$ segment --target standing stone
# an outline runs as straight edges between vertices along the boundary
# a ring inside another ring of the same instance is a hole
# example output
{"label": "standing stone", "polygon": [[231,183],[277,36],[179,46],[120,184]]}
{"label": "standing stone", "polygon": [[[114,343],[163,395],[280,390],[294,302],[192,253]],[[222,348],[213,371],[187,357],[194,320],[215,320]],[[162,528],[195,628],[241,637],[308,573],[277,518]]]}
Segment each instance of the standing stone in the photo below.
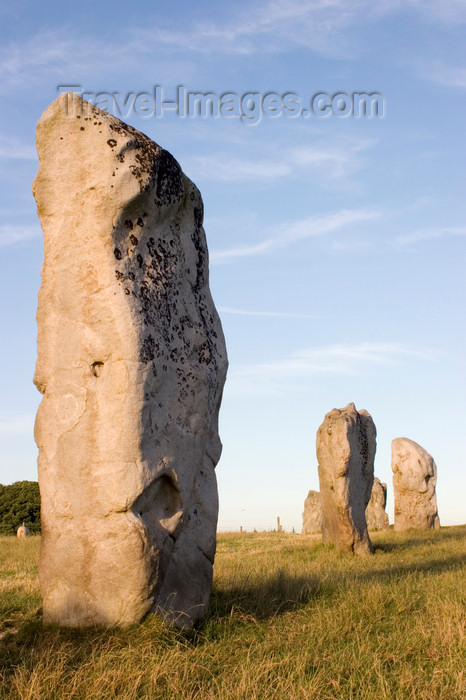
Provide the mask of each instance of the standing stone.
{"label": "standing stone", "polygon": [[19,526],[16,533],[18,538],[23,538],[31,536],[31,532],[27,526],[26,527],[23,521],[23,525]]}
{"label": "standing stone", "polygon": [[413,529],[422,529],[439,528],[440,524],[438,515],[435,489],[437,478],[437,470],[436,465],[431,455],[417,443],[407,438],[397,438],[392,441],[392,463],[394,494],[394,529],[398,531]]}
{"label": "standing stone", "polygon": [[369,531],[376,530],[384,530],[389,529],[389,519],[385,510],[387,498],[387,485],[383,483],[375,476],[371,494],[371,497],[366,509],[366,517],[367,527]]}
{"label": "standing stone", "polygon": [[38,309],[38,357],[34,382],[43,395],[36,419],[35,436],[39,451],[39,479],[41,495],[42,540],[39,572],[45,622],[71,626],[131,624],[155,610],[178,626],[188,626],[205,613],[211,590],[218,506],[215,466],[222,450],[218,434],[218,415],[227,366],[223,332],[208,287],[208,261],[201,194],[169,153],[138,131],[68,92],[59,97],[43,114],[36,131],[40,166],[33,188],[44,233],[44,259]]}
{"label": "standing stone", "polygon": [[365,513],[371,494],[373,482],[374,459],[376,448],[376,429],[370,414],[364,410],[357,411],[354,403],[350,403],[343,409],[334,409],[326,415],[324,421],[317,431],[317,453],[322,509],[322,537],[324,543],[331,543],[343,550],[349,550],[359,554],[371,554],[373,550],[367,529]]}
{"label": "standing stone", "polygon": [[320,497],[320,493],[314,490],[310,490],[304,504],[302,534],[309,534],[320,533],[322,530],[322,509]]}

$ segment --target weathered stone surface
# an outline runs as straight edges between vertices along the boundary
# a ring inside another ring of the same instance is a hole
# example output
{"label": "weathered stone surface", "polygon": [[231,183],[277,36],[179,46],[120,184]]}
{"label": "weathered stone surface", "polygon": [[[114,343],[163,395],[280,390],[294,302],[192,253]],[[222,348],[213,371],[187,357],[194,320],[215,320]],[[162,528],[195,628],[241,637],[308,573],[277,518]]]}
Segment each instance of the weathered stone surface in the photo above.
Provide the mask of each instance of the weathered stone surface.
{"label": "weathered stone surface", "polygon": [[387,498],[387,485],[383,483],[375,476],[370,499],[366,509],[366,520],[368,530],[385,530],[389,528],[389,520],[388,515],[385,510]]}
{"label": "weathered stone surface", "polygon": [[42,533],[40,581],[45,621],[63,625],[126,624],[141,620],[149,612],[158,611],[174,624],[189,625],[205,612],[211,589],[218,507],[215,467],[221,452],[217,423],[227,363],[223,332],[208,287],[208,258],[203,224],[203,205],[200,193],[168,152],[130,126],[68,94],[57,99],[43,114],[36,131],[40,165],[33,188],[44,233],[44,260],[38,310],[38,357],[34,381],[43,396],[36,419],[35,435],[39,450],[39,477],[42,505]]}
{"label": "weathered stone surface", "polygon": [[17,532],[17,537],[22,538],[30,536],[32,534],[28,527],[23,523],[22,525],[18,527]]}
{"label": "weathered stone surface", "polygon": [[309,534],[320,533],[322,530],[322,509],[320,497],[320,493],[314,490],[310,490],[304,504],[302,534]]}
{"label": "weathered stone surface", "polygon": [[373,480],[374,459],[376,447],[376,429],[370,414],[364,410],[357,411],[354,404],[350,403],[343,409],[334,409],[326,415],[324,421],[317,431],[317,453],[322,511],[322,532],[323,542],[331,543],[344,550],[349,550],[359,554],[370,554],[373,550],[367,530],[365,514],[372,490]]}
{"label": "weathered stone surface", "polygon": [[437,479],[437,470],[436,465],[431,455],[417,443],[407,438],[397,438],[392,441],[392,462],[394,497],[394,529],[398,531],[413,529],[422,529],[439,528],[440,524],[438,515],[435,488]]}

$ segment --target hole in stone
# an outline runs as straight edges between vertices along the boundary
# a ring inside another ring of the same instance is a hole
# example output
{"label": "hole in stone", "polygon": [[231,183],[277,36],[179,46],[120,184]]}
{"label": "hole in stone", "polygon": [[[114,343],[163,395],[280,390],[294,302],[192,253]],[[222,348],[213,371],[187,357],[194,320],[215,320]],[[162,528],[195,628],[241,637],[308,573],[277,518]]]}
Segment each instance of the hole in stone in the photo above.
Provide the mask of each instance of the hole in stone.
{"label": "hole in stone", "polygon": [[176,534],[177,527],[180,523],[182,515],[182,502],[180,493],[178,487],[173,478],[167,474],[163,474],[146,487],[146,488],[135,501],[132,508],[133,513],[137,513],[150,532],[154,532],[161,527],[171,536],[176,538]]}
{"label": "hole in stone", "polygon": [[97,361],[91,364],[91,370],[92,374],[96,377],[100,377],[104,364],[102,361]]}

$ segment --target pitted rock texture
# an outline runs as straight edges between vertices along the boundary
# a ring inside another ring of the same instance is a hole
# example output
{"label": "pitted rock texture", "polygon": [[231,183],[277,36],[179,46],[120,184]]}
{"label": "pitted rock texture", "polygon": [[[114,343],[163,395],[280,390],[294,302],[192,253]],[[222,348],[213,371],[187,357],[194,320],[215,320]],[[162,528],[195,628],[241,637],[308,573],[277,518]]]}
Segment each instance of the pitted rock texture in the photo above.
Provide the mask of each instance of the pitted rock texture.
{"label": "pitted rock texture", "polygon": [[310,490],[304,504],[302,534],[309,534],[320,533],[322,530],[322,509],[320,497],[320,493],[314,490]]}
{"label": "pitted rock texture", "polygon": [[38,309],[38,357],[34,382],[43,395],[36,419],[35,436],[39,451],[39,479],[42,507],[42,540],[39,572],[45,622],[71,626],[128,624],[139,621],[150,612],[159,612],[171,623],[187,627],[205,612],[211,590],[218,506],[215,466],[222,450],[218,434],[218,415],[227,367],[226,350],[221,326],[208,287],[208,256],[203,225],[202,196],[170,154],[137,130],[68,93],[59,97],[43,114],[36,131],[40,168],[32,186],[44,233],[44,259]]}
{"label": "pitted rock texture", "polygon": [[366,520],[368,530],[372,531],[389,529],[389,520],[388,515],[385,510],[387,498],[387,485],[383,483],[375,476],[371,496],[366,509]]}
{"label": "pitted rock texture", "polygon": [[437,470],[436,465],[431,455],[417,443],[407,438],[397,438],[392,441],[392,462],[394,497],[394,529],[398,531],[413,529],[423,529],[440,528],[440,523],[437,509],[436,492]]}
{"label": "pitted rock texture", "polygon": [[366,410],[357,411],[353,402],[342,409],[334,409],[326,415],[324,421],[317,431],[317,453],[322,511],[322,542],[334,544],[339,549],[352,551],[357,554],[370,554],[373,550],[368,533],[365,514],[372,490],[374,475],[374,460],[376,448],[376,430],[373,420]]}

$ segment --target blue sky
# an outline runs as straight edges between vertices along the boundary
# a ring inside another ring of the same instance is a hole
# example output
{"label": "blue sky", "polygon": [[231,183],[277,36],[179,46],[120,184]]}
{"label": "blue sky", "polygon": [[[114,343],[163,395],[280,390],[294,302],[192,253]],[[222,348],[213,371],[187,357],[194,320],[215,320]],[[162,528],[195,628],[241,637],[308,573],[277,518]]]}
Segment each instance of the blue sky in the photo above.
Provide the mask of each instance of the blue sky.
{"label": "blue sky", "polygon": [[314,436],[326,412],[352,401],[371,412],[379,432],[375,474],[389,485],[388,517],[394,521],[389,447],[393,437],[408,436],[430,451],[437,463],[439,515],[443,525],[466,522],[466,489],[464,409],[465,179],[466,4],[461,0],[338,0],[219,2],[29,2],[20,1],[1,8],[0,81],[0,253],[3,259],[0,280],[0,483],[37,478],[33,423],[40,396],[32,383],[36,352],[35,316],[42,258],[42,236],[30,187],[38,166],[34,143],[35,125],[48,104],[58,96],[58,84],[79,85],[87,92],[152,92],[155,85],[162,86],[165,99],[172,99],[179,84],[191,92],[298,94],[304,103],[317,93],[379,92],[384,98],[384,118],[266,116],[253,125],[239,118],[180,118],[172,111],[149,119],[132,112],[126,119],[170,151],[202,192],[205,205],[205,226],[211,257],[211,287],[224,327],[231,364],[219,424],[224,448],[218,468],[221,528],[273,528],[278,514],[286,529],[300,529],[303,503],[309,489],[318,487]]}

